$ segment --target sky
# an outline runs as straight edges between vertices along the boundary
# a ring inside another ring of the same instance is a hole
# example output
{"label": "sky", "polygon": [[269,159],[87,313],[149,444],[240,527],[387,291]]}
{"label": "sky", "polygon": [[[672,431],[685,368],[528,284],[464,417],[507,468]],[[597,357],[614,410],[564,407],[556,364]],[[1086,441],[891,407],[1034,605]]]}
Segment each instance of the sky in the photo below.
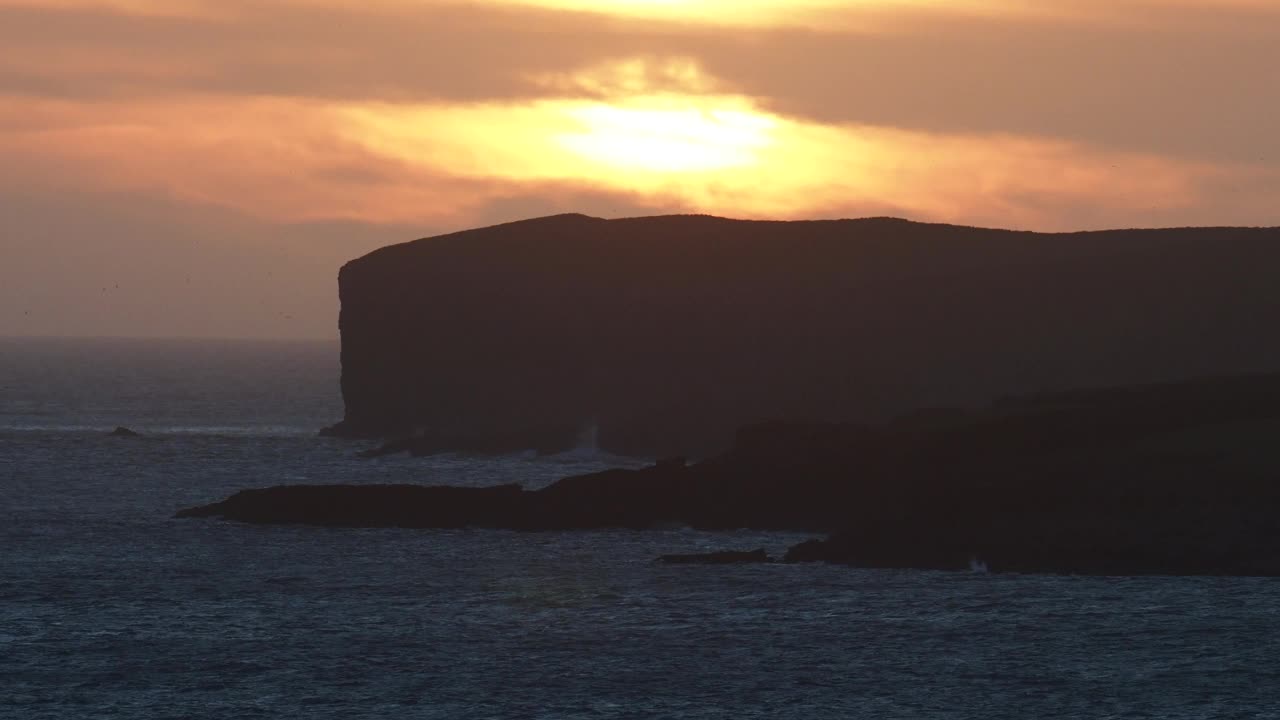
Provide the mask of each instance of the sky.
{"label": "sky", "polygon": [[338,267],[387,243],[563,211],[610,217],[690,212],[745,218],[800,219],[892,215],[916,220],[1050,231],[1182,225],[1280,225],[1280,3],[1273,0],[685,0],[0,0],[0,335],[336,338]]}

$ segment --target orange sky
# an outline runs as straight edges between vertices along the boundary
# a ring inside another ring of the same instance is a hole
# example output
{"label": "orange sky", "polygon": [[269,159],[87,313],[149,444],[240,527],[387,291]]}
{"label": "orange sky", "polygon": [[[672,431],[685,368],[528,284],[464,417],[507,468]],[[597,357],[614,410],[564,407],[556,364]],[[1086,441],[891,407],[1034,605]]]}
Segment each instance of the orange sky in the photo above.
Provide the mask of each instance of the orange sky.
{"label": "orange sky", "polygon": [[924,220],[1048,230],[1199,224],[1280,225],[1280,95],[1273,88],[1280,61],[1280,4],[1266,0],[989,0],[528,0],[453,2],[416,0],[0,0],[0,334],[336,336],[336,272],[341,263],[379,245],[476,225],[565,211],[611,216],[693,211],[738,217],[807,218],[890,214]]}

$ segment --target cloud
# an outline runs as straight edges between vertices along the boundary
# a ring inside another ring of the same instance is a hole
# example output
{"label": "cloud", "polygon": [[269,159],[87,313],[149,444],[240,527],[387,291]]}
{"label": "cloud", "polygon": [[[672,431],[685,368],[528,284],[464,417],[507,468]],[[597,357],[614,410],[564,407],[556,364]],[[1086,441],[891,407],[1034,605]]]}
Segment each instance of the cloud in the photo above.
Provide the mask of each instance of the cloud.
{"label": "cloud", "polygon": [[871,33],[852,38],[838,34],[787,30],[764,35],[756,41],[759,60],[729,52],[707,53],[706,70],[758,96],[772,111],[827,123],[860,123],[932,132],[1005,133],[1057,137],[1083,143],[1207,160],[1280,162],[1280,137],[1266,130],[1280,114],[1280,95],[1267,91],[1271,75],[1265,68],[1280,67],[1280,11],[1222,10],[1215,20],[1197,9],[1165,10],[1166,21],[1149,28],[1125,22],[1117,24],[1018,22],[997,18],[921,18],[905,33]]}
{"label": "cloud", "polygon": [[[1079,217],[1053,211],[1051,204],[1018,202],[1024,196],[1124,209],[1201,206],[1205,188],[1225,177],[1246,185],[1258,168],[1227,166],[1089,146],[1049,137],[923,132],[865,125],[828,125],[771,113],[747,95],[678,93],[660,66],[635,72],[601,99],[560,99],[480,104],[327,103],[279,98],[198,97],[145,103],[77,103],[0,97],[0,161],[27,171],[0,179],[0,186],[152,193],[191,203],[219,206],[279,222],[331,220],[459,226],[483,215],[483,209],[510,197],[546,196],[548,205],[571,211],[568,200],[594,194],[618,200],[627,208],[673,208],[735,216],[798,218],[892,205],[917,218],[1050,229],[1081,228]],[[714,84],[699,70],[677,73],[697,88]]]}
{"label": "cloud", "polygon": [[727,91],[722,81],[709,75],[695,58],[685,57],[637,56],[625,58],[612,58],[599,64],[566,72],[535,73],[530,75],[531,82],[557,96],[570,97],[583,97],[606,100],[649,94],[672,93],[703,95]]}
{"label": "cloud", "polygon": [[[728,30],[718,25],[739,16],[713,2],[614,4],[639,19],[579,11],[583,3],[545,2],[518,4],[373,1],[357,10],[339,3],[229,0],[217,5],[133,3],[87,7],[0,3],[0,90],[78,100],[155,98],[194,93],[298,98],[330,102],[465,103],[513,102],[551,97],[599,97],[608,85],[635,81],[626,62],[666,59],[700,69],[722,89],[753,97],[770,111],[815,122],[881,126],[942,133],[1023,134],[1208,160],[1280,162],[1280,137],[1270,130],[1280,110],[1280,95],[1270,91],[1269,68],[1280,67],[1280,7],[1259,0],[1164,2],[1077,0],[1058,4],[986,0],[944,4],[933,2],[811,3],[815,23],[779,26],[763,23]],[[679,64],[641,82],[681,82]],[[751,6],[768,18],[783,5],[765,1]]]}
{"label": "cloud", "polygon": [[640,52],[653,41],[650,34],[595,15],[565,15],[545,10],[431,3],[412,6],[400,3],[374,3],[356,10],[347,6],[283,2],[229,2],[222,6],[226,17],[141,14],[100,7],[0,7],[0,79],[11,89],[19,84],[31,91],[71,98],[146,98],[177,92],[283,96],[336,100],[470,100],[520,97],[542,92],[531,76],[574,69],[618,52]]}

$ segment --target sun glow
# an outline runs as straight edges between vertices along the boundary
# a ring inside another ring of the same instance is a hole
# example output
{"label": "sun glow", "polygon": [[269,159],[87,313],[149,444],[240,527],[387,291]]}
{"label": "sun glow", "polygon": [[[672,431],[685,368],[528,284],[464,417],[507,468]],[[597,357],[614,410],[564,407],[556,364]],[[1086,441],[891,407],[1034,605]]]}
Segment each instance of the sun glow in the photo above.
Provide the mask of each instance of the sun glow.
{"label": "sun glow", "polygon": [[680,107],[672,103],[655,102],[647,104],[643,101],[631,106],[616,106],[597,104],[567,109],[566,114],[582,126],[580,130],[555,136],[553,142],[585,160],[618,169],[658,172],[684,172],[717,171],[756,165],[759,161],[758,152],[772,143],[771,130],[777,125],[774,120],[744,107]]}
{"label": "sun glow", "polygon": [[[162,187],[170,196],[290,221],[341,218],[386,222],[472,223],[488,206],[539,194],[553,199],[521,213],[573,208],[587,196],[634,208],[771,218],[887,214],[953,222],[1052,227],[1045,209],[1055,203],[1087,208],[1178,207],[1194,202],[1199,186],[1215,178],[1207,167],[1148,155],[1102,150],[1050,138],[932,133],[874,126],[825,124],[777,113],[708,74],[692,59],[676,57],[620,60],[572,72],[530,78],[550,94],[537,99],[488,103],[300,102],[280,97],[237,101],[193,97],[181,103],[127,103],[79,108],[52,100],[37,105],[0,98],[0,156],[19,166],[35,155],[59,158],[59,166],[79,168],[76,179],[128,193]],[[20,176],[23,184],[41,181],[30,173]]]}
{"label": "sun glow", "polygon": [[[1048,194],[1099,203],[1133,203],[1157,197],[1168,203],[1187,200],[1195,171],[1146,156],[1094,154],[1068,143],[1003,137],[940,136],[874,127],[828,127],[771,114],[740,96],[654,96],[614,102],[557,100],[530,104],[407,108],[388,104],[344,110],[348,138],[373,154],[473,182],[501,180],[512,184],[559,183],[564,187],[586,187],[653,201],[667,207],[746,217],[803,217],[857,209],[856,214],[894,213],[948,221],[976,217],[976,221],[1032,224],[1040,219],[1033,203],[1025,207],[995,201],[1015,186],[1026,198]],[[974,215],[979,207],[990,207],[991,219]],[[1096,195],[1102,185],[1112,189],[1105,199]]]}
{"label": "sun glow", "polygon": [[747,100],[732,96],[643,96],[611,102],[583,100],[543,101],[521,106],[499,105],[409,108],[379,105],[343,110],[353,139],[377,153],[446,169],[455,174],[482,177],[496,174],[512,178],[580,181],[608,178],[611,185],[633,185],[646,188],[680,182],[681,175],[706,175],[758,167],[772,149],[781,120],[754,108]]}

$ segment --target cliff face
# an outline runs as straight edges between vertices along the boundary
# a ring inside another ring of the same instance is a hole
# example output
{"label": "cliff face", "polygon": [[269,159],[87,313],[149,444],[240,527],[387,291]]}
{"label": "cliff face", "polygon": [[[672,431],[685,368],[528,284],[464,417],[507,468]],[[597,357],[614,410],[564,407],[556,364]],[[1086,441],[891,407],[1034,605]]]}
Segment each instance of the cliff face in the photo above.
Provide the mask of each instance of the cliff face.
{"label": "cliff face", "polygon": [[729,445],[734,427],[764,419],[837,421],[875,419],[913,407],[974,404],[994,395],[1095,385],[1115,385],[1280,366],[1280,295],[1273,284],[1280,261],[1280,229],[1188,229],[1048,235],[920,224],[891,219],[809,222],[750,222],[691,216],[604,220],[580,216],[557,216],[421,240],[378,250],[343,267],[340,276],[344,420],[332,431],[353,437],[419,433],[422,448],[550,451],[570,446],[593,423],[603,449],[639,455],[707,454]]}

